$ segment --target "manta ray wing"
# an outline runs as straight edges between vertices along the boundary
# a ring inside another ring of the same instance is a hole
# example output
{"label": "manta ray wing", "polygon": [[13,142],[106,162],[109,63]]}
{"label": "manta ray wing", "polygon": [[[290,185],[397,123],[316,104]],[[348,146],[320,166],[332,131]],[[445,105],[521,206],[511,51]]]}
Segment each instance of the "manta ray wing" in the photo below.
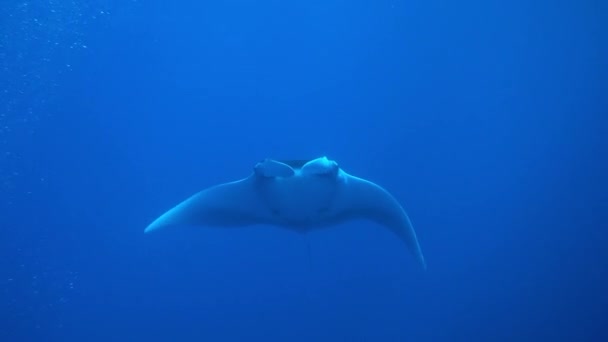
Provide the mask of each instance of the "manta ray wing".
{"label": "manta ray wing", "polygon": [[255,182],[253,176],[245,179],[218,185],[206,189],[192,196],[166,212],[154,221],[144,231],[150,232],[164,227],[182,225],[235,227],[266,223],[270,221],[268,208],[260,201],[255,188]]}
{"label": "manta ray wing", "polygon": [[341,170],[342,185],[335,201],[336,209],[336,216],[342,220],[356,218],[370,220],[387,228],[402,240],[414,256],[419,264],[426,269],[426,263],[417,238],[415,231],[407,214],[397,200],[387,190],[372,182],[347,174]]}

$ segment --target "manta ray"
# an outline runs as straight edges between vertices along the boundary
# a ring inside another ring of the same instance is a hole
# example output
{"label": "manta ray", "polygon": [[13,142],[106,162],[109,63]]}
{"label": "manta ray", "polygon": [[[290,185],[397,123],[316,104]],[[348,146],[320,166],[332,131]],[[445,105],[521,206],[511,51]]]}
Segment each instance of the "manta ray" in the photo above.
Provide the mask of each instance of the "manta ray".
{"label": "manta ray", "polygon": [[323,157],[310,160],[296,160],[282,161],[267,159],[258,162],[253,168],[253,172],[246,178],[213,186],[196,193],[163,214],[155,220],[144,230],[148,233],[166,227],[183,225],[225,227],[241,227],[255,225],[272,225],[304,233],[316,229],[330,226],[357,219],[372,221],[387,228],[403,241],[420,265],[426,269],[426,264],[413,227],[408,216],[400,204],[390,193],[380,186],[372,182],[349,174],[339,167],[336,161]]}

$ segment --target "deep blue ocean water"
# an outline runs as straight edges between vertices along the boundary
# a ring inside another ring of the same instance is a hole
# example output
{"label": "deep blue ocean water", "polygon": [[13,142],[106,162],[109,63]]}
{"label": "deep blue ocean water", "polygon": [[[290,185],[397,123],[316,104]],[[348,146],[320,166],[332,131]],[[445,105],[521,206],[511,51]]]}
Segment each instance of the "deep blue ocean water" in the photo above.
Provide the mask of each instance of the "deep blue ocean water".
{"label": "deep blue ocean water", "polygon": [[[608,341],[608,31],[608,7],[606,1],[503,1],[387,0],[229,1],[3,0],[0,10],[0,341]],[[400,240],[378,225],[357,221],[303,235],[273,227],[173,229],[143,235],[144,228],[157,216],[191,194],[209,186],[247,176],[261,158],[308,159],[325,155],[338,161],[345,170],[383,185],[401,202],[412,220],[429,267],[422,271]]]}

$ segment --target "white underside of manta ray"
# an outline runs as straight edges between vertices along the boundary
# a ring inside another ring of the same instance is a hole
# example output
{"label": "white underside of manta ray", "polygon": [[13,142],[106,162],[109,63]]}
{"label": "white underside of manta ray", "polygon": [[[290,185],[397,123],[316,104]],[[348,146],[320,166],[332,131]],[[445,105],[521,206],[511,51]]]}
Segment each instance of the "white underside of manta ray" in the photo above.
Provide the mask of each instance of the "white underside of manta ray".
{"label": "white underside of manta ray", "polygon": [[165,227],[183,225],[226,227],[240,227],[261,224],[273,225],[297,231],[304,232],[356,219],[369,220],[387,228],[402,240],[413,254],[419,264],[426,269],[426,264],[413,227],[404,209],[390,193],[375,183],[350,175],[341,169],[335,161],[323,157],[308,161],[279,161],[267,159],[258,163],[250,176],[243,179],[210,187],[195,194],[157,218],[145,229],[146,233]]}

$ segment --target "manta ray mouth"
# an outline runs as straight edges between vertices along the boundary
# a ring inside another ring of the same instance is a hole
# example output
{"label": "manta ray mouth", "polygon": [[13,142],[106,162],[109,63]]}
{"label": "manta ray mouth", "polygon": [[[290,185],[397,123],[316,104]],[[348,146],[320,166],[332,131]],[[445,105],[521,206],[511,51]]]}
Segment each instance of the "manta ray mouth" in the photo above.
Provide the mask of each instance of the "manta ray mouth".
{"label": "manta ray mouth", "polygon": [[293,168],[296,169],[301,169],[304,165],[314,159],[297,159],[295,160],[278,160],[281,162],[288,165]]}

